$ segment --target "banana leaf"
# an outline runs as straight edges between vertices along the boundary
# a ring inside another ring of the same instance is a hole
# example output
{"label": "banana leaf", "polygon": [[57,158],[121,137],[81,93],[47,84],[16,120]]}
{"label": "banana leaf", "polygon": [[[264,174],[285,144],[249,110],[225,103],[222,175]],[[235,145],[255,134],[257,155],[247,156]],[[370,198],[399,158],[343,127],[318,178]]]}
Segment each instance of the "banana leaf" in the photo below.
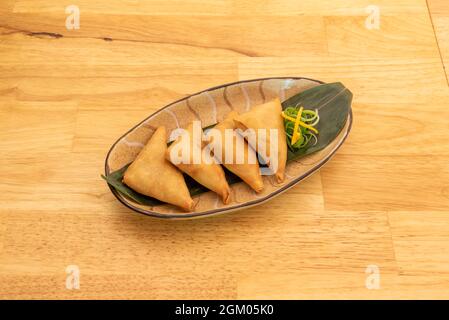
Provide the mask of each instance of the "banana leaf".
{"label": "banana leaf", "polygon": [[287,160],[291,161],[318,151],[326,147],[339,133],[345,126],[352,100],[353,95],[341,82],[336,82],[317,86],[293,96],[282,103],[283,109],[292,106],[297,106],[302,105],[305,109],[318,110],[320,120],[316,127],[319,132],[317,144],[302,148],[294,152],[288,150]]}
{"label": "banana leaf", "polygon": [[[302,105],[305,109],[318,110],[320,118],[320,120],[316,127],[319,131],[318,139],[316,144],[298,150],[294,152],[288,149],[287,161],[291,161],[305,156],[323,149],[336,137],[343,128],[346,123],[352,100],[353,95],[341,82],[323,84],[304,91],[293,96],[283,102],[281,107],[284,109],[290,106],[295,106]],[[109,185],[123,195],[142,205],[154,206],[162,203],[161,201],[141,194],[131,189],[122,182],[123,176],[130,163],[122,168],[109,174],[106,176],[102,175]],[[209,191],[209,190],[194,180],[190,176],[183,174],[191,196],[197,195]],[[241,179],[223,167],[228,183],[231,184],[242,181]]]}
{"label": "banana leaf", "polygon": [[120,169],[111,173],[106,176],[101,174],[101,176],[107,183],[117,191],[127,198],[131,199],[140,204],[150,206],[161,204],[162,202],[158,200],[141,194],[137,192],[130,188],[122,182],[124,173],[130,164],[128,164]]}

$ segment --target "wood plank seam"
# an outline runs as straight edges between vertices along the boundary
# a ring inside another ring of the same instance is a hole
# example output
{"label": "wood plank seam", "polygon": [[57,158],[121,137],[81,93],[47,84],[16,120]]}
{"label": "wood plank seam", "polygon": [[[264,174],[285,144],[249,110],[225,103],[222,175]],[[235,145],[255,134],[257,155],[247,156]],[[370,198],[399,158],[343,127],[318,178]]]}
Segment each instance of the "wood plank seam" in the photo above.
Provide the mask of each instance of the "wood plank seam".
{"label": "wood plank seam", "polygon": [[449,88],[449,80],[446,68],[444,62],[440,46],[436,32],[433,20],[430,9],[428,0],[426,0],[427,11],[429,16],[429,18],[432,28],[435,39],[436,44],[438,49],[438,51],[443,69],[445,74],[446,82]]}

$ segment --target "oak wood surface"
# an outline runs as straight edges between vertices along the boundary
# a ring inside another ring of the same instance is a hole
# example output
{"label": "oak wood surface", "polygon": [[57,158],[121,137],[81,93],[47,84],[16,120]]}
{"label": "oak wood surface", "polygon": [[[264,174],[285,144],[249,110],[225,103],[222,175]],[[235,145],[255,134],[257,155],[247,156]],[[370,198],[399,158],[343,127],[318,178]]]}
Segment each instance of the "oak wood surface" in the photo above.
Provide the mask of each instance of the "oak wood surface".
{"label": "oak wood surface", "polygon": [[[234,0],[118,1],[2,0],[0,4],[0,276],[0,298],[304,298],[449,298],[449,92],[444,66],[449,64],[449,8],[445,0],[379,0],[380,29],[366,29],[369,0],[238,1]],[[209,87],[238,80],[271,76],[303,76],[326,81],[341,81],[354,92],[354,125],[348,141],[321,171],[270,202],[251,209],[212,218],[188,221],[163,221],[135,214],[116,201],[101,178],[105,156],[111,144],[127,129],[171,101]],[[65,6],[76,4],[81,10],[79,31],[65,29]],[[66,290],[66,266],[77,265],[80,270],[80,290]],[[380,268],[380,288],[368,289],[366,268],[372,264]]]}

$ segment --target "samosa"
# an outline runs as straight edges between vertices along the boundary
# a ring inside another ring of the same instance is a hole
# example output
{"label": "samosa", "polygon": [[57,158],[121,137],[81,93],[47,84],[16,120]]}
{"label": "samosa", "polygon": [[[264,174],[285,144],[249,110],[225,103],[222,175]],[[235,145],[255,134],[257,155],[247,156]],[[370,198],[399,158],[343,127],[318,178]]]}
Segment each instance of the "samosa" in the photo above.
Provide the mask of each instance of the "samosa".
{"label": "samosa", "polygon": [[239,115],[236,111],[231,111],[224,120],[216,125],[212,130],[218,130],[219,134],[218,136],[219,140],[215,141],[215,136],[211,135],[211,143],[214,147],[214,153],[225,167],[230,171],[239,177],[253,189],[257,192],[261,192],[264,187],[263,181],[261,175],[256,153],[254,149],[249,146],[242,136],[238,134],[234,131],[235,127],[234,119]]}
{"label": "samosa", "polygon": [[163,126],[159,126],[148,142],[125,172],[123,182],[137,192],[180,207],[187,211],[193,211],[194,203],[190,195],[182,173],[166,159],[167,141],[166,128]]}
{"label": "samosa", "polygon": [[203,148],[203,133],[201,125],[198,121],[198,126],[194,128],[193,122],[189,124],[184,132],[178,136],[174,142],[168,148],[166,155],[167,160],[171,161],[176,167],[191,177],[199,183],[221,196],[223,203],[228,204],[230,201],[231,191],[224,174],[223,168],[213,159],[207,158]]}
{"label": "samosa", "polygon": [[[285,169],[287,157],[287,145],[283,119],[281,115],[282,107],[279,98],[254,107],[250,111],[236,117],[234,120],[236,127],[242,130],[253,129],[255,134],[255,139],[248,139],[248,143],[256,150],[261,158],[271,167],[275,168],[275,174],[276,178],[279,183],[283,181],[285,176]],[[277,131],[277,141],[271,141],[270,129],[273,129]],[[277,154],[271,154],[271,148],[274,147],[273,143],[277,143]],[[273,165],[277,159],[277,168]]]}

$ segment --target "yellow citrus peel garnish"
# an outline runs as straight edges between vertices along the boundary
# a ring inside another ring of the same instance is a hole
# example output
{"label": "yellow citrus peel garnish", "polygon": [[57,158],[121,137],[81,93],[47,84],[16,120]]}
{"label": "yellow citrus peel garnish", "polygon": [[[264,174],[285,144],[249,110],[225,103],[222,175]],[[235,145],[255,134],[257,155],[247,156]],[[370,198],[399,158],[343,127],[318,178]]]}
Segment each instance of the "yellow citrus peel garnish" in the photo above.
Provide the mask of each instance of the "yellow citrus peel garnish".
{"label": "yellow citrus peel garnish", "polygon": [[[319,133],[317,129],[305,123],[300,120],[298,121],[299,125],[304,127],[318,134]],[[301,118],[299,112],[298,113],[299,117],[296,117],[296,119],[287,115],[283,112],[281,114],[283,118],[284,118],[295,123],[296,125],[296,121]]]}
{"label": "yellow citrus peel garnish", "polygon": [[291,144],[293,145],[297,142],[299,135],[298,130],[299,124],[303,110],[303,107],[301,106],[298,111],[297,116],[294,123],[294,129],[293,134],[291,140]]}

